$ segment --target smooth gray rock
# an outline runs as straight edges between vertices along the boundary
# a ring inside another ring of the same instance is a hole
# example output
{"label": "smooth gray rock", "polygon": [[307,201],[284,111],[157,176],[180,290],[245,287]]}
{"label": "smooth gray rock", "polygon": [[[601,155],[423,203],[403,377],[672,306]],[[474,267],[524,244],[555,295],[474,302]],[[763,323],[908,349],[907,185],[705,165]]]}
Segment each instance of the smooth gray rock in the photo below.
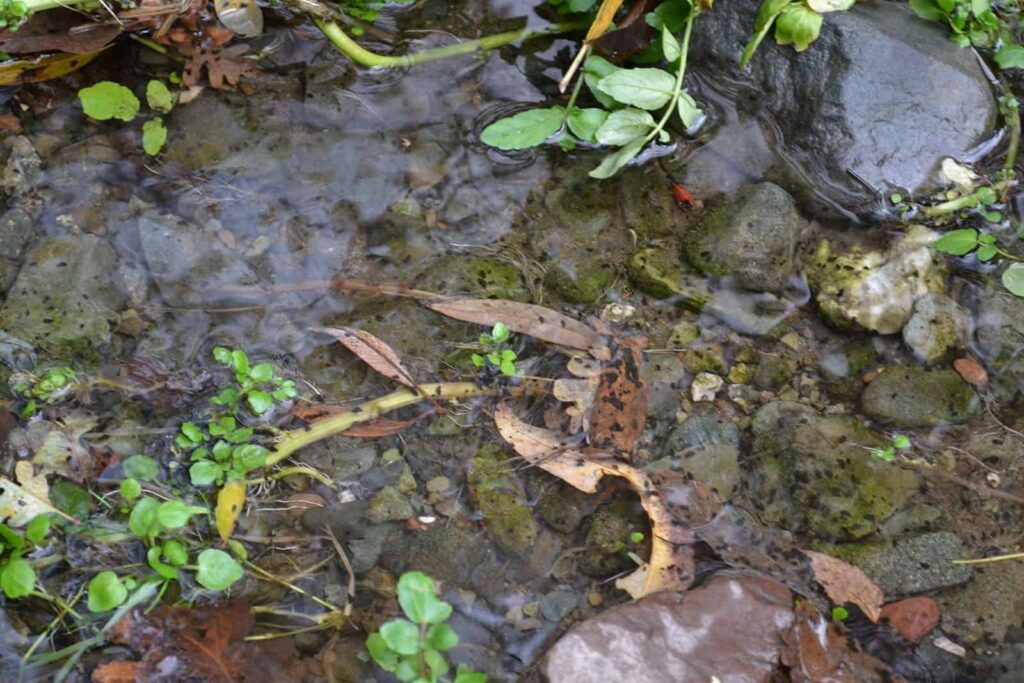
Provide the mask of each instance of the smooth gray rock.
{"label": "smooth gray rock", "polygon": [[881,588],[889,598],[919,594],[968,582],[973,572],[971,565],[956,565],[951,561],[964,558],[969,554],[958,537],[949,531],[923,534],[899,541],[894,546],[855,560],[856,564]]}
{"label": "smooth gray rock", "polygon": [[46,351],[48,358],[67,360],[77,357],[87,362],[97,360],[99,349],[110,341],[110,320],[119,310],[125,298],[116,274],[116,255],[106,242],[94,236],[49,237],[41,241],[25,256],[24,263],[0,311],[0,329]]}
{"label": "smooth gray rock", "polygon": [[904,342],[914,353],[915,357],[926,363],[933,363],[943,358],[952,350],[963,347],[966,342],[969,323],[969,316],[964,308],[945,295],[934,293],[920,298],[915,303],[912,315],[903,329],[902,334]]}
{"label": "smooth gray rock", "polygon": [[[935,166],[944,156],[961,157],[991,134],[997,112],[995,99],[972,51],[959,48],[949,38],[946,27],[917,18],[905,3],[887,1],[856,5],[851,11],[826,14],[818,40],[802,53],[775,44],[772,33],[764,40],[752,61],[740,95],[742,108],[772,120],[795,163],[811,174],[824,176],[814,189],[849,207],[871,195],[847,173],[851,170],[882,191],[892,186],[917,191],[928,187]],[[694,33],[692,62],[697,70],[719,80],[736,81],[742,77],[738,67],[739,57],[752,30],[759,3],[748,0],[718,0]]]}
{"label": "smooth gray rock", "polygon": [[718,277],[732,276],[741,288],[756,291],[775,291],[785,286],[794,270],[794,257],[800,226],[794,200],[786,191],[774,184],[766,182],[743,187],[734,196],[722,196],[710,201],[707,207],[683,228],[680,241],[684,255],[690,263],[704,273]]}

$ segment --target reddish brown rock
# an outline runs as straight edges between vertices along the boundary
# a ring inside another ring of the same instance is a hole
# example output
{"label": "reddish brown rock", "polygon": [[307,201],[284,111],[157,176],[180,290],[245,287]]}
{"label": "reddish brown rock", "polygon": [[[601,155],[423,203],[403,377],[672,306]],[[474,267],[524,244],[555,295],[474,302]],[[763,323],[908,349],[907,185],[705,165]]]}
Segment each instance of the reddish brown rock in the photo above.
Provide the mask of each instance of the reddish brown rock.
{"label": "reddish brown rock", "polygon": [[926,597],[914,597],[885,605],[882,609],[882,619],[886,621],[910,641],[917,641],[932,630],[937,625],[940,615],[938,607],[933,599]]}

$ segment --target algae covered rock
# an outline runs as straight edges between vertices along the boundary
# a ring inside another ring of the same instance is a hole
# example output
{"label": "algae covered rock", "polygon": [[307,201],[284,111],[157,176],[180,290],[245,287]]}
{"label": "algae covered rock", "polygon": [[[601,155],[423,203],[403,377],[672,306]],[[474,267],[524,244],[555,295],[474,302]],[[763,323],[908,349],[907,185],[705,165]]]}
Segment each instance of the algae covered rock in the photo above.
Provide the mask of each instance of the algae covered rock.
{"label": "algae covered rock", "polygon": [[478,509],[483,518],[483,524],[500,547],[507,552],[514,555],[525,554],[537,540],[538,526],[521,483],[515,474],[510,459],[498,447],[489,445],[480,449],[470,463],[469,489]]}
{"label": "algae covered rock", "polygon": [[707,207],[687,225],[680,235],[683,254],[691,264],[703,273],[717,277],[732,276],[740,287],[756,291],[771,291],[783,288],[794,271],[794,258],[800,226],[794,199],[784,190],[770,182],[744,186],[734,197],[720,196],[710,201]]}
{"label": "algae covered rock", "polygon": [[116,274],[116,255],[106,242],[94,236],[68,236],[42,239],[25,257],[24,263],[0,311],[0,330],[31,344],[45,348],[49,357],[62,360],[77,358],[87,361],[97,361],[101,347],[109,343],[111,335],[109,321],[117,313],[124,301],[124,294]]}
{"label": "algae covered rock", "polygon": [[874,458],[868,448],[880,445],[881,440],[849,417],[821,415],[811,408],[794,402],[778,401],[764,406],[752,419],[753,438],[750,488],[751,498],[761,510],[764,521],[772,525],[801,532],[816,538],[840,540],[855,540],[873,533],[881,523],[908,502],[918,488],[918,475]]}
{"label": "algae covered rock", "polygon": [[684,273],[677,261],[661,248],[645,248],[632,255],[627,262],[626,269],[631,282],[644,293],[659,299],[678,297],[691,309],[700,310],[712,295],[702,279]]}
{"label": "algae covered rock", "polygon": [[948,368],[934,369],[901,366],[888,368],[869,384],[861,396],[861,409],[868,416],[891,425],[905,427],[928,427],[946,424],[958,424],[968,421],[979,410],[979,401],[973,389],[961,379],[956,372]]}
{"label": "algae covered rock", "polygon": [[647,519],[641,510],[624,500],[619,500],[601,508],[593,515],[582,553],[578,561],[579,570],[585,575],[597,578],[604,578],[627,570],[635,566],[625,551],[632,532],[646,532],[648,525]]}
{"label": "algae covered rock", "polygon": [[426,271],[416,282],[417,288],[448,294],[463,294],[475,297],[511,300],[526,302],[531,298],[524,276],[519,269],[509,261],[492,257],[478,257],[462,255],[450,255],[431,261]]}
{"label": "algae covered rock", "polygon": [[807,276],[821,312],[831,324],[841,327],[858,326],[884,334],[898,333],[910,316],[915,301],[928,293],[942,293],[947,270],[945,262],[932,246],[938,235],[929,229],[913,225],[904,237],[897,240],[886,250],[869,250],[857,245],[844,250],[824,239],[804,261]]}
{"label": "algae covered rock", "polygon": [[965,346],[968,332],[969,318],[966,310],[950,298],[942,294],[929,294],[917,300],[911,317],[903,329],[903,340],[919,360],[928,363],[933,363],[943,358],[951,351]]}

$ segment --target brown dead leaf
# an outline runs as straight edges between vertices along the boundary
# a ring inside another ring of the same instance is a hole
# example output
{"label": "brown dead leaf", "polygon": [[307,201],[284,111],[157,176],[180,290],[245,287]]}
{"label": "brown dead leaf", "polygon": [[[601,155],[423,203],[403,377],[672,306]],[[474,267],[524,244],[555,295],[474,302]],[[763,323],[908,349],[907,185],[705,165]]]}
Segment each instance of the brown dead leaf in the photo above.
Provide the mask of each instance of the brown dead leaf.
{"label": "brown dead leaf", "polygon": [[23,129],[19,120],[15,115],[8,113],[0,114],[0,132],[16,134],[20,134]]}
{"label": "brown dead leaf", "polygon": [[591,415],[588,433],[590,443],[597,448],[614,448],[624,452],[632,451],[643,432],[646,424],[648,388],[640,376],[646,337],[633,337],[620,340],[613,359],[602,369],[599,384]]}
{"label": "brown dead leaf", "polygon": [[834,557],[813,551],[805,550],[804,552],[810,559],[815,577],[832,601],[839,606],[848,603],[857,605],[873,623],[878,621],[884,599],[883,592],[861,569]]}
{"label": "brown dead leaf", "polygon": [[389,345],[367,331],[344,327],[317,328],[317,330],[336,338],[343,345],[371,368],[383,376],[397,381],[404,385],[415,389],[418,385],[403,365],[400,357]]}
{"label": "brown dead leaf", "polygon": [[202,73],[205,68],[210,86],[216,89],[227,89],[226,85],[237,85],[241,78],[256,75],[259,71],[255,61],[244,57],[249,47],[245,44],[236,44],[226,48],[209,48],[183,43],[176,48],[189,59],[181,76],[185,84],[191,86],[199,84],[202,79]]}
{"label": "brown dead leaf", "polygon": [[121,31],[121,27],[116,23],[101,23],[83,22],[83,15],[70,11],[58,9],[52,11],[38,12],[32,15],[29,20],[15,31],[0,31],[0,51],[12,54],[19,54],[43,52],[59,52],[75,54],[85,54],[94,52],[109,44]]}
{"label": "brown dead leaf", "polygon": [[250,643],[245,641],[255,622],[248,603],[245,599],[239,598],[220,606],[175,608],[161,604],[149,614],[140,609],[133,610],[108,634],[112,642],[127,645],[142,657],[137,663],[138,680],[150,680],[158,676],[170,680],[201,680],[219,683],[271,683],[284,680],[300,680],[290,668],[295,662],[294,646],[288,641],[274,645]]}
{"label": "brown dead leaf", "polygon": [[128,661],[112,661],[101,663],[93,672],[91,678],[94,683],[135,683],[138,679],[138,662]]}
{"label": "brown dead leaf", "polygon": [[838,633],[833,625],[820,614],[810,601],[799,601],[796,608],[796,620],[791,630],[782,634],[786,647],[781,653],[780,660],[788,669],[789,679],[794,683],[860,683],[864,681],[890,681],[894,683],[905,683],[905,679],[896,675],[880,660],[858,649],[855,642]]}
{"label": "brown dead leaf", "polygon": [[601,335],[584,323],[542,306],[506,300],[472,299],[452,297],[444,297],[424,302],[430,309],[452,318],[489,327],[501,321],[514,332],[531,336],[546,342],[589,352],[597,358],[609,358],[607,347]]}
{"label": "brown dead leaf", "polygon": [[495,424],[499,432],[524,459],[585,492],[596,493],[598,481],[606,475],[624,478],[638,495],[652,526],[652,542],[649,562],[616,584],[636,598],[663,590],[684,590],[693,581],[694,569],[692,544],[695,538],[689,529],[692,524],[707,521],[718,507],[717,499],[702,485],[664,477],[658,479],[625,463],[616,460],[613,453],[597,449],[581,448],[571,439],[565,438],[554,432],[529,425],[516,416],[507,402],[502,402],[494,411]]}
{"label": "brown dead leaf", "polygon": [[645,49],[649,46],[655,34],[654,30],[644,19],[653,8],[656,0],[635,0],[627,14],[614,30],[606,32],[590,41],[598,53],[603,55],[613,62],[621,62],[632,55]]}

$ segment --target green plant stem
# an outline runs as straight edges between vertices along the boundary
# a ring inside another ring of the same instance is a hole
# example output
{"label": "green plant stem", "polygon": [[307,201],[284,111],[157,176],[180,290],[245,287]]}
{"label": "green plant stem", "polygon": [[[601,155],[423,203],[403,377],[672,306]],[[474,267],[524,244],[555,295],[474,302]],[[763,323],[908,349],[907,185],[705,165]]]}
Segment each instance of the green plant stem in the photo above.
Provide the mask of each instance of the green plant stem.
{"label": "green plant stem", "polygon": [[348,56],[358,64],[368,67],[406,67],[446,58],[474,53],[504,46],[520,40],[527,40],[554,35],[584,28],[583,23],[572,23],[562,24],[540,31],[515,30],[401,56],[380,55],[364,48],[353,39],[335,22],[313,18],[316,25],[339,51]]}
{"label": "green plant stem", "polygon": [[302,448],[325,438],[339,434],[356,424],[374,419],[385,413],[430,399],[451,400],[495,394],[499,389],[479,386],[474,383],[441,383],[423,384],[418,387],[419,391],[404,389],[364,402],[353,410],[324,418],[305,428],[285,432],[267,458],[265,466],[269,467],[283,460]]}
{"label": "green plant stem", "polygon": [[316,480],[333,489],[337,488],[331,479],[322,473],[310,467],[301,465],[282,468],[272,473],[265,477],[247,480],[247,484],[252,485],[259,484],[297,474],[308,476]]}
{"label": "green plant stem", "polygon": [[568,118],[581,91],[582,86],[584,82],[584,78],[581,74],[577,79],[577,80],[566,107],[566,112],[563,118],[563,124]]}
{"label": "green plant stem", "polygon": [[672,97],[664,113],[655,127],[643,140],[643,145],[647,144],[659,135],[677,108],[679,98],[682,92],[683,81],[687,65],[688,50],[692,28],[696,12],[692,11],[686,21],[683,41],[681,45],[675,84]]}
{"label": "green plant stem", "polygon": [[[971,193],[958,198],[951,200],[932,206],[924,208],[923,213],[929,217],[938,217],[950,214],[963,209],[972,208],[978,205],[978,200],[974,193]],[[991,185],[991,189],[1000,195],[1009,185],[1009,180],[1003,180]]]}
{"label": "green plant stem", "polygon": [[1021,131],[1021,125],[1019,107],[1011,107],[1006,115],[1006,122],[1010,130],[1010,138],[1003,169],[1012,177],[1017,154],[1018,154]]}
{"label": "green plant stem", "polygon": [[277,583],[309,599],[332,612],[341,612],[340,608],[322,599],[287,581],[270,573],[246,560],[243,560],[243,564],[267,580]]}

